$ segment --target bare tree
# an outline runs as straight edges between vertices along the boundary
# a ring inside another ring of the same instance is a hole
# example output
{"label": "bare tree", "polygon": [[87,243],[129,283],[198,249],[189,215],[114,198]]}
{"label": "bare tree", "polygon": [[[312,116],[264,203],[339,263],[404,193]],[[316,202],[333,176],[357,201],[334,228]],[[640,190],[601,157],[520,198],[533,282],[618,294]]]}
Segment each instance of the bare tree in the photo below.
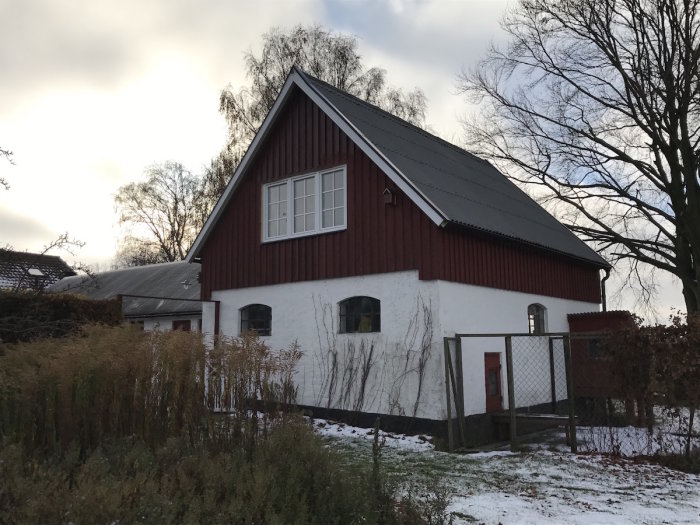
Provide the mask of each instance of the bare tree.
{"label": "bare tree", "polygon": [[155,164],[146,169],[147,180],[139,183],[131,183],[119,188],[115,198],[120,224],[127,226],[127,234],[122,240],[118,256],[119,263],[129,266],[159,262],[177,261],[183,259],[207,217],[206,211],[202,205],[201,181],[177,162],[168,161],[162,164]]}
{"label": "bare tree", "polygon": [[[4,158],[12,164],[14,164],[13,159],[13,155],[12,151],[0,147],[0,158]],[[0,186],[7,190],[10,187],[8,181],[4,177],[0,177]]]}
{"label": "bare tree", "polygon": [[481,105],[481,116],[465,123],[467,148],[494,161],[512,178],[534,190],[533,194],[552,204],[574,232],[597,245],[612,262],[626,261],[634,273],[644,264],[679,277],[688,312],[697,312],[700,304],[700,187],[698,176],[700,129],[700,43],[699,0],[523,0],[505,16],[502,26],[512,39],[506,49],[493,48],[475,71],[461,73],[459,87]]}
{"label": "bare tree", "polygon": [[340,33],[333,33],[319,26],[298,26],[286,31],[275,27],[262,36],[263,46],[259,56],[249,51],[245,56],[247,74],[251,85],[235,90],[230,86],[222,91],[220,98],[220,109],[227,120],[229,128],[228,142],[223,152],[213,162],[205,177],[207,187],[206,192],[212,198],[218,198],[247,149],[282,88],[289,72],[295,64],[311,75],[336,87],[382,108],[418,126],[423,126],[426,108],[426,97],[418,87],[406,93],[399,89],[387,85],[385,70],[376,67],[366,68],[358,51],[358,41],[356,37]]}

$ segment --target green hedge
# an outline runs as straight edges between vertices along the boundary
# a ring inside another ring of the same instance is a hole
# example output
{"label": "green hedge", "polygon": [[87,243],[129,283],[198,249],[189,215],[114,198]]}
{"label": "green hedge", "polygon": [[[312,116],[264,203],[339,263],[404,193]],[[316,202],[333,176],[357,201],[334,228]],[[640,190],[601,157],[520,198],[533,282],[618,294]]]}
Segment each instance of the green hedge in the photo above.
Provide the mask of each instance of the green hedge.
{"label": "green hedge", "polygon": [[117,300],[93,300],[70,294],[41,294],[23,291],[0,291],[0,343],[13,343],[49,337],[60,337],[73,333],[83,325],[99,323],[113,326],[123,322],[121,303]]}

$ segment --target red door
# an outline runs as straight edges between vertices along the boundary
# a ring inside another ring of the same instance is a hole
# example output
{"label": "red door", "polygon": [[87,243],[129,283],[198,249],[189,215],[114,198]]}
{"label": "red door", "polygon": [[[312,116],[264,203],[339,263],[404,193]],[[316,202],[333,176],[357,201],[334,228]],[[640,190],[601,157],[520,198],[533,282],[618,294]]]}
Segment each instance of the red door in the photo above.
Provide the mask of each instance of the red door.
{"label": "red door", "polygon": [[503,410],[502,395],[501,366],[500,353],[484,353],[485,363],[485,378],[486,400],[486,412],[494,412]]}

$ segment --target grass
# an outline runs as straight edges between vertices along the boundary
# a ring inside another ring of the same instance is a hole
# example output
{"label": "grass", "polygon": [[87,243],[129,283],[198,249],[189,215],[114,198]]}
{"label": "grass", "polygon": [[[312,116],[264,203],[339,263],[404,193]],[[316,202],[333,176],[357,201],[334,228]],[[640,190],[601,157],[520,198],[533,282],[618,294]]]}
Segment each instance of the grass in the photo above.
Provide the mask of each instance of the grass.
{"label": "grass", "polygon": [[[434,451],[419,451],[387,446],[382,453],[387,472],[402,486],[417,485],[439,487],[448,503],[445,512],[459,523],[537,523],[550,524],[567,522],[572,524],[600,522],[611,523],[697,523],[697,503],[700,493],[697,476],[670,470],[651,463],[597,455],[580,455],[542,450],[524,453],[452,454]],[[345,460],[361,464],[371,455],[371,444],[363,437],[353,439],[330,437],[326,439],[330,447],[342,454]]]}

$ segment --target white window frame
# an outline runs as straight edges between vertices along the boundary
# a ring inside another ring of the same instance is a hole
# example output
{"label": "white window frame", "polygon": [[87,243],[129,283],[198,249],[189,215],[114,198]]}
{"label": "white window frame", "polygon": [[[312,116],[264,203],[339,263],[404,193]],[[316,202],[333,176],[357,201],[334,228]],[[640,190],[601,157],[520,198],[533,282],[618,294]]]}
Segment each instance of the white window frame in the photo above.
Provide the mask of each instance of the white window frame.
{"label": "white window frame", "polygon": [[[347,165],[344,165],[304,174],[279,181],[275,181],[262,186],[262,222],[261,229],[263,243],[272,242],[293,238],[303,237],[346,230],[347,226]],[[326,173],[341,171],[343,179],[343,224],[339,226],[322,227],[322,176]],[[315,197],[314,218],[315,224],[312,230],[294,233],[294,181],[314,177]],[[268,192],[270,187],[276,186],[287,183],[287,234],[268,237]]]}

